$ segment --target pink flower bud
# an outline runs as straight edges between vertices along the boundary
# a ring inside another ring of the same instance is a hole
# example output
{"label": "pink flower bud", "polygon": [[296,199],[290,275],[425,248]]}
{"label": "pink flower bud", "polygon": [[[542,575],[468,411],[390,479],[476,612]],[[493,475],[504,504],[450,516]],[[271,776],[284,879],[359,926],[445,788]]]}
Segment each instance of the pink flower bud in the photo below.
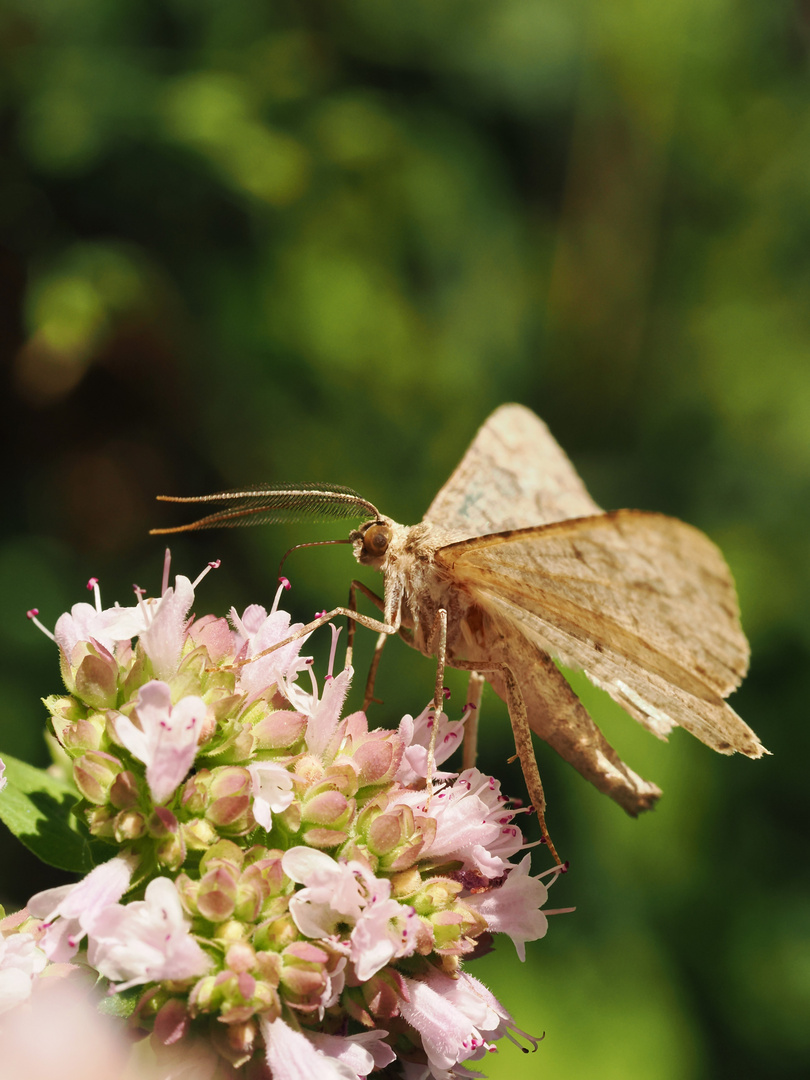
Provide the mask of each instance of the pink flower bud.
{"label": "pink flower bud", "polygon": [[219,828],[225,828],[236,834],[247,832],[252,827],[253,821],[250,811],[251,785],[251,776],[246,768],[234,766],[223,766],[212,771],[210,794],[211,802],[206,812],[206,819]]}
{"label": "pink flower bud", "polygon": [[257,750],[276,750],[289,748],[299,741],[306,727],[306,719],[303,714],[286,710],[275,710],[254,724],[252,728],[253,736]]}
{"label": "pink flower bud", "polygon": [[107,804],[114,780],[123,767],[119,759],[101,751],[90,751],[75,760],[73,767],[74,780],[81,794],[90,802],[100,805]]}
{"label": "pink flower bud", "polygon": [[348,821],[354,808],[354,804],[339,792],[334,791],[323,791],[305,803],[302,809],[302,822],[320,825],[343,825]]}
{"label": "pink flower bud", "polygon": [[112,655],[104,650],[98,650],[90,642],[81,642],[74,650],[71,664],[73,675],[74,692],[79,699],[96,709],[114,708],[117,700],[118,685],[118,663]]}
{"label": "pink flower bud", "polygon": [[139,794],[136,776],[131,771],[126,770],[117,775],[110,789],[109,800],[116,809],[123,810],[131,809],[137,805],[139,800]]}
{"label": "pink flower bud", "polygon": [[233,915],[237,891],[237,878],[222,865],[207,873],[201,879],[197,895],[197,908],[202,916],[212,922],[222,922],[229,918]]}

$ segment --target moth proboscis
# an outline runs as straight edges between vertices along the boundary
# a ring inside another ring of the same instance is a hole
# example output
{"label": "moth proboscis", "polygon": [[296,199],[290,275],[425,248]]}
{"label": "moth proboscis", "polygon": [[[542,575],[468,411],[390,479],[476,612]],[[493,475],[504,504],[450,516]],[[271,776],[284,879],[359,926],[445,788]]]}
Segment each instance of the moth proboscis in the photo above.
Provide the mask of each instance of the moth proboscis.
{"label": "moth proboscis", "polygon": [[[590,497],[577,473],[544,424],[530,409],[512,403],[498,408],[481,427],[458,467],[433,501],[420,524],[408,527],[391,520],[351,489],[321,484],[275,486],[172,501],[223,503],[222,508],[187,526],[152,531],[162,533],[224,525],[321,517],[368,518],[349,538],[357,561],[383,572],[385,596],[378,598],[361,582],[352,582],[350,608],[337,608],[304,627],[302,635],[341,613],[379,633],[373,673],[384,637],[398,632],[423,654],[439,657],[434,706],[440,712],[443,664],[481,674],[507,704],[524,776],[546,840],[545,801],[531,741],[532,731],[633,816],[653,806],[662,792],[625,765],[588,714],[554,661],[579,670],[660,739],[680,725],[718,752],[758,758],[768,751],[724,699],[739,685],[748,667],[749,648],[741,627],[733,578],[718,548],[699,529],[662,514],[634,510],[602,511]],[[379,606],[383,620],[372,619],[353,610],[358,588]]]}

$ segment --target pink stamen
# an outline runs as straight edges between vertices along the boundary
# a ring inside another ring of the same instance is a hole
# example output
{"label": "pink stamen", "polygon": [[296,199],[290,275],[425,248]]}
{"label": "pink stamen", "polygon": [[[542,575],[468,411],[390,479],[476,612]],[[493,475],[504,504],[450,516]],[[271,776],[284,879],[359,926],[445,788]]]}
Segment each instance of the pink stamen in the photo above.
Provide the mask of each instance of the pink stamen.
{"label": "pink stamen", "polygon": [[96,611],[100,613],[102,609],[101,605],[99,583],[99,578],[91,577],[87,584],[87,589],[94,592]]}
{"label": "pink stamen", "polygon": [[220,568],[221,560],[217,559],[210,562],[207,565],[197,577],[192,584],[192,588],[196,589],[199,584],[211,570]]}
{"label": "pink stamen", "polygon": [[138,606],[142,612],[148,626],[151,622],[151,619],[148,607],[144,602],[144,598],[146,590],[135,584],[133,584],[133,590],[137,598]]}
{"label": "pink stamen", "polygon": [[285,578],[279,578],[280,583],[275,596],[273,604],[271,608],[271,614],[274,614],[278,610],[278,606],[283,592],[290,588],[290,582]]}
{"label": "pink stamen", "polygon": [[313,696],[314,707],[319,701],[319,697],[318,688],[313,669],[313,662],[310,657],[308,660],[308,667],[307,669],[311,679]]}
{"label": "pink stamen", "polygon": [[37,617],[39,613],[39,609],[34,608],[27,610],[27,618],[32,621],[35,626],[49,638],[53,641],[55,641],[54,634],[43,625]]}
{"label": "pink stamen", "polygon": [[333,671],[337,645],[342,627],[336,627],[334,623],[330,623],[330,628],[332,635],[332,641],[328,665],[328,669],[327,678],[330,679],[333,677]]}
{"label": "pink stamen", "polygon": [[327,609],[323,609],[322,611],[318,612],[316,612],[314,618],[319,619],[328,614]]}
{"label": "pink stamen", "polygon": [[171,562],[171,550],[167,547],[164,554],[164,559],[163,572],[161,586],[161,597],[165,594],[169,585],[169,578]]}

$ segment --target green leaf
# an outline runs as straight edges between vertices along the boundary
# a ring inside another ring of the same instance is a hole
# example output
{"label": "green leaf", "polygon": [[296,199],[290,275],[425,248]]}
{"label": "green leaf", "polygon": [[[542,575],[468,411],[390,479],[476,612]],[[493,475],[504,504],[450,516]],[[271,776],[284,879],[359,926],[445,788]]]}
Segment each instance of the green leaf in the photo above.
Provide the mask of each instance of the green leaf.
{"label": "green leaf", "polygon": [[5,776],[8,782],[0,796],[0,818],[13,834],[42,861],[60,869],[85,874],[95,865],[88,840],[80,834],[77,820],[70,812],[78,797],[76,791],[67,783],[50,775],[44,771],[4,753],[0,755],[6,766]]}

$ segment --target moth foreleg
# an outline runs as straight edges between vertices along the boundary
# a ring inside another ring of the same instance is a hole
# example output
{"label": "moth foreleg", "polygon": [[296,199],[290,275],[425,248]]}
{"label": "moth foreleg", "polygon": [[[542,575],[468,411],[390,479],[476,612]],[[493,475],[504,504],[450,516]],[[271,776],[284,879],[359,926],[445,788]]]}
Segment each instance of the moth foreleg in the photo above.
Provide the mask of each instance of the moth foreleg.
{"label": "moth foreleg", "polygon": [[399,632],[399,617],[397,612],[396,621],[389,624],[369,617],[349,608],[339,607],[325,613],[301,628],[297,631],[254,656],[234,663],[233,668],[238,668],[255,661],[295,641],[307,636],[315,630],[339,616],[343,616],[380,634],[390,635]]}
{"label": "moth foreleg", "polygon": [[464,733],[462,757],[462,770],[466,770],[475,766],[477,754],[477,738],[483,687],[486,681],[484,675],[477,671],[471,671],[468,687],[467,698],[464,711]]}
{"label": "moth foreleg", "polygon": [[487,672],[497,672],[503,683],[516,749],[531,802],[537,814],[542,834],[550,852],[559,866],[563,864],[549,835],[545,820],[546,803],[542,783],[533,748],[527,709],[518,683],[510,667],[504,663],[492,661],[461,661],[453,659],[454,667],[483,674]]}
{"label": "moth foreleg", "polygon": [[[359,591],[374,603],[380,611],[384,611],[384,601],[361,581],[355,579],[350,583],[349,594],[349,609],[353,612],[357,613],[357,592]],[[353,658],[354,637],[358,620],[353,618],[348,620],[347,637],[346,666],[351,666]]]}

